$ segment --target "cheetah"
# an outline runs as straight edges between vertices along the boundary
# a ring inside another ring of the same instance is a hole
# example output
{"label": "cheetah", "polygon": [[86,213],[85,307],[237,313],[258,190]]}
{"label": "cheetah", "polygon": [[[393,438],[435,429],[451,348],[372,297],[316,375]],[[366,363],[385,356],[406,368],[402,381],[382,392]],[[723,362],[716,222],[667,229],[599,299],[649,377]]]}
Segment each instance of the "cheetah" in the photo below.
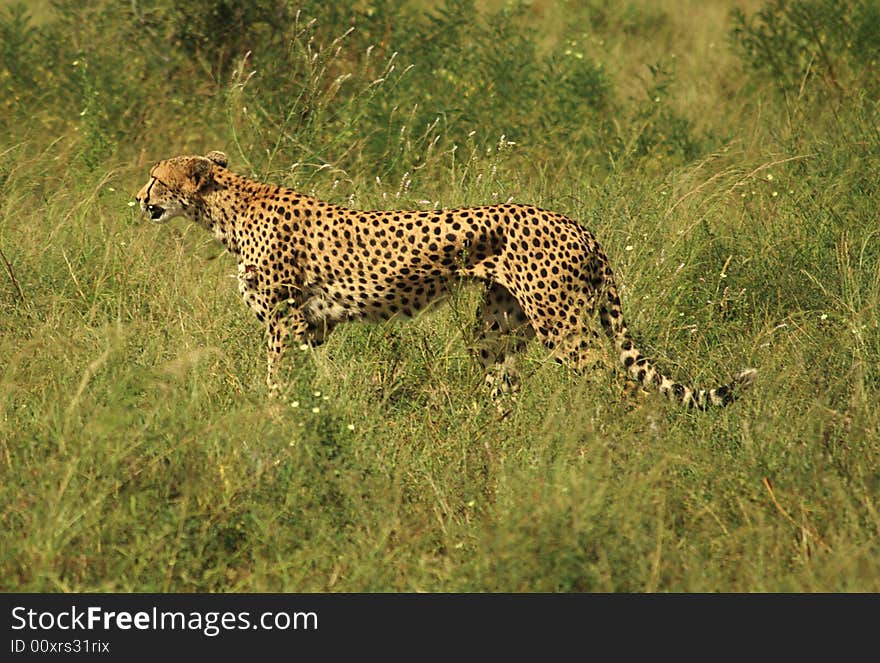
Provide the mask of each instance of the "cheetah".
{"label": "cheetah", "polygon": [[596,313],[629,378],[645,389],[654,388],[682,406],[703,409],[730,404],[753,381],[756,371],[747,369],[722,386],[703,390],[672,381],[651,363],[637,347],[623,317],[620,298],[607,257],[592,234],[579,223],[563,215],[527,205],[501,204],[446,210],[398,211],[361,211],[338,206],[280,186],[253,181],[228,170],[226,154],[215,150],[203,156],[177,156],[157,163],[136,198],[144,214],[159,224],[182,215],[211,232],[237,260],[239,293],[266,328],[268,361],[267,384],[271,394],[278,391],[277,372],[289,339],[318,346],[339,322],[354,320],[385,320],[397,316],[411,316],[444,295],[460,279],[478,280],[486,284],[475,333],[476,354],[496,395],[516,387],[510,359],[532,338],[538,338],[556,359],[580,370],[595,361]]}

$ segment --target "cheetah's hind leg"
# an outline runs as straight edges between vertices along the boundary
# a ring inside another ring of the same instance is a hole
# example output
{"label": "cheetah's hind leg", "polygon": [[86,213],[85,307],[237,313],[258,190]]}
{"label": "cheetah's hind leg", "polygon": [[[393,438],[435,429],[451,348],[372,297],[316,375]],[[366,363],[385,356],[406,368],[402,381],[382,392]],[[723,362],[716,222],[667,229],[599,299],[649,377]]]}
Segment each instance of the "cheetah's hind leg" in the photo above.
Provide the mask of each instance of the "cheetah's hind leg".
{"label": "cheetah's hind leg", "polygon": [[529,339],[533,338],[535,333],[519,303],[506,288],[496,283],[492,283],[487,288],[483,300],[478,308],[474,346],[475,351],[486,374],[485,381],[492,399],[497,405],[506,397],[514,395],[519,390],[519,381],[514,366],[514,354],[524,348]]}

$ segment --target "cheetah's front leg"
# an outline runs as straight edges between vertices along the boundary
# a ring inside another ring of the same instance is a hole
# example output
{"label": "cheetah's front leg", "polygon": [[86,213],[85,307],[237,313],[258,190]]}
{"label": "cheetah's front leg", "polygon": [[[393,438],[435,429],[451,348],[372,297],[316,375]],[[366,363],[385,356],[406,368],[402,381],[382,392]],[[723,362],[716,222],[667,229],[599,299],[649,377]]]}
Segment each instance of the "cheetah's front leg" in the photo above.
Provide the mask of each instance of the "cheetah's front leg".
{"label": "cheetah's front leg", "polygon": [[297,308],[289,307],[284,310],[280,308],[275,309],[267,316],[267,349],[268,353],[267,382],[270,397],[276,397],[280,392],[280,387],[277,381],[277,373],[288,342],[288,338],[292,337],[294,341],[300,341],[307,338],[309,326],[302,311]]}

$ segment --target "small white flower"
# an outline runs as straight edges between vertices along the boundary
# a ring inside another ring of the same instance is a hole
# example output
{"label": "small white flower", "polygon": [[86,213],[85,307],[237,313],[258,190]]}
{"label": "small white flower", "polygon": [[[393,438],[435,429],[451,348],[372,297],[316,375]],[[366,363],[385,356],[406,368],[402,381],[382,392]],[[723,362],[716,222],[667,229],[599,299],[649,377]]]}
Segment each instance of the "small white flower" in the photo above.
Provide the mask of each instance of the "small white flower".
{"label": "small white flower", "polygon": [[772,174],[768,173],[766,177],[767,181],[773,181],[774,178]]}
{"label": "small white flower", "polygon": [[313,392],[313,396],[317,398],[321,396],[322,392],[320,390]]}
{"label": "small white flower", "polygon": [[320,412],[320,408],[316,406],[312,408],[311,411],[313,414],[317,414]]}
{"label": "small white flower", "polygon": [[290,406],[293,408],[298,408],[300,404],[300,402],[296,400],[290,403]]}
{"label": "small white flower", "polygon": [[305,352],[306,351],[309,349],[309,345],[306,343],[304,343],[299,346],[299,348],[300,350]]}
{"label": "small white flower", "polygon": [[823,313],[819,316],[820,318],[820,320],[825,320],[828,318],[828,314],[827,313]]}
{"label": "small white flower", "polygon": [[355,425],[353,424],[349,424],[348,423],[347,428],[350,431],[354,431],[355,429]]}
{"label": "small white flower", "polygon": [[626,245],[625,247],[625,251],[632,251],[634,247],[632,246],[634,245]]}

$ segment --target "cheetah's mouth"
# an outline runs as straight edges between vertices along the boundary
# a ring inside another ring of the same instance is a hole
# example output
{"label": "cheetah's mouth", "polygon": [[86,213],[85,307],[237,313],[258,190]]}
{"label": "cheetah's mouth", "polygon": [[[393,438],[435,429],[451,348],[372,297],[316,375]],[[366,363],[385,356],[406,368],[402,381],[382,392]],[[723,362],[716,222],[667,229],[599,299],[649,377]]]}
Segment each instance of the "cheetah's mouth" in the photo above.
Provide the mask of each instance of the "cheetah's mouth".
{"label": "cheetah's mouth", "polygon": [[146,210],[150,217],[154,221],[158,221],[165,214],[165,209],[159,206],[155,205],[147,205]]}

